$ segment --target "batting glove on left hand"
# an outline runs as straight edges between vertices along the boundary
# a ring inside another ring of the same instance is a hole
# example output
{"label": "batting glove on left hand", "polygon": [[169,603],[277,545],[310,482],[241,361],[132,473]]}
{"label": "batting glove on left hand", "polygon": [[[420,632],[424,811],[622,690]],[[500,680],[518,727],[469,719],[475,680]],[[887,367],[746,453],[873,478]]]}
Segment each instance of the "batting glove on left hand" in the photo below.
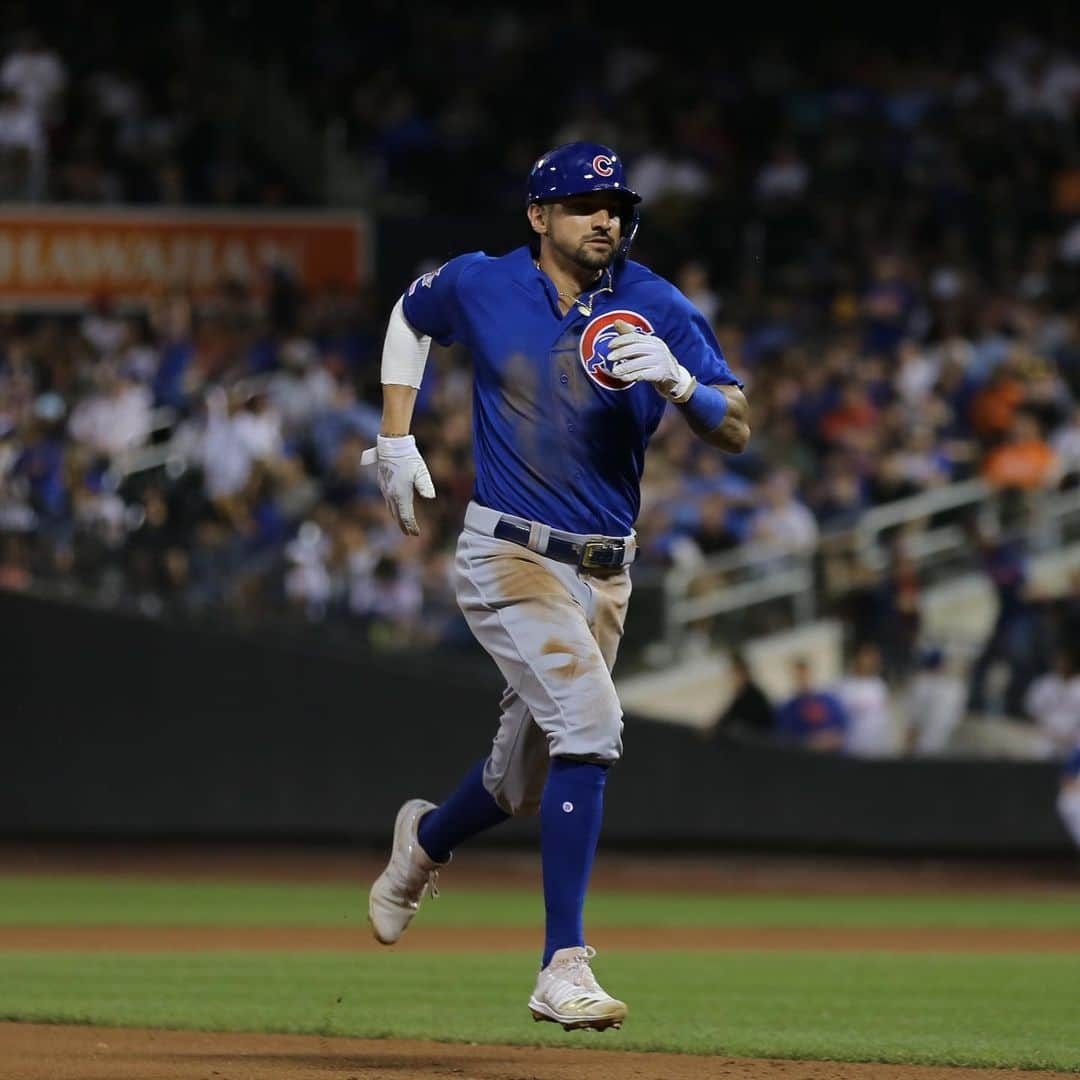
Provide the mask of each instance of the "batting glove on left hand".
{"label": "batting glove on left hand", "polygon": [[614,324],[620,335],[610,341],[608,352],[610,374],[626,382],[646,381],[653,384],[658,393],[670,400],[680,402],[687,400],[696,386],[696,381],[689,371],[677,361],[664,341],[653,334],[644,334],[623,320],[617,320]]}
{"label": "batting glove on left hand", "polygon": [[434,499],[435,489],[427,466],[417,448],[412,434],[398,437],[377,436],[377,447],[366,449],[361,456],[361,465],[378,464],[378,483],[389,510],[402,532],[414,536],[420,533],[414,510],[414,488],[423,498]]}

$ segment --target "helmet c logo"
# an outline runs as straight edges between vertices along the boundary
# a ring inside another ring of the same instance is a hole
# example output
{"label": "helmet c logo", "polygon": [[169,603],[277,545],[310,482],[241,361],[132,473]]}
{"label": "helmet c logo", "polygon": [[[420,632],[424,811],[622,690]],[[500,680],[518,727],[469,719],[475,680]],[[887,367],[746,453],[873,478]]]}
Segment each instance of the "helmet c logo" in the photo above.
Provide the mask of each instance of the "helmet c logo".
{"label": "helmet c logo", "polygon": [[619,391],[631,389],[635,384],[622,381],[610,374],[608,352],[611,341],[620,335],[614,325],[616,321],[623,321],[631,325],[640,332],[651,335],[655,330],[645,317],[635,312],[623,310],[604,312],[592,320],[583,331],[579,344],[579,358],[589,378],[604,389]]}
{"label": "helmet c logo", "polygon": [[598,175],[604,177],[610,177],[614,172],[612,159],[605,155],[597,155],[593,160],[592,165],[593,171]]}

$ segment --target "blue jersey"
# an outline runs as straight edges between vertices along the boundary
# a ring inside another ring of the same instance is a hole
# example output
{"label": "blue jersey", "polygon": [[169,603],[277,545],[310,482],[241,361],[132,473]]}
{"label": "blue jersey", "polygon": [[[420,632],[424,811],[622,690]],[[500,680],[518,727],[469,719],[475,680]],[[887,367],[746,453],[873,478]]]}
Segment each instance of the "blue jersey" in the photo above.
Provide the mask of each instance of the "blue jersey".
{"label": "blue jersey", "polygon": [[776,732],[780,737],[801,741],[822,732],[846,732],[849,723],[847,713],[842,702],[833,694],[823,691],[809,691],[794,696],[782,704],[776,711]]}
{"label": "blue jersey", "polygon": [[1062,771],[1065,776],[1074,779],[1080,779],[1080,744],[1077,744],[1067,757],[1062,767]]}
{"label": "blue jersey", "polygon": [[459,343],[470,351],[474,366],[473,421],[474,499],[484,506],[576,533],[628,535],[638,515],[645,450],[668,404],[649,383],[624,384],[607,372],[607,344],[618,334],[613,325],[619,319],[663,339],[679,362],[703,383],[741,385],[729,369],[707,320],[676,287],[638,263],[627,261],[616,274],[605,273],[596,289],[583,295],[564,317],[560,312],[557,292],[551,280],[537,267],[527,246],[497,258],[478,252],[459,256],[413,282],[404,297],[404,314],[413,328],[444,345]]}

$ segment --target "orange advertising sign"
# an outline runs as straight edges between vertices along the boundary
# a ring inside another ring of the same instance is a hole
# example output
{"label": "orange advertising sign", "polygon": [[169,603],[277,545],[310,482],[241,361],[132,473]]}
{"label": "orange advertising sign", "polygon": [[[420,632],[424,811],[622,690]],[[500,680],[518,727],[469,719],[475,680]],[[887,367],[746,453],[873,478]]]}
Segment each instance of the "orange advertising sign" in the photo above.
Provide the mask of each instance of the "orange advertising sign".
{"label": "orange advertising sign", "polygon": [[364,213],[199,211],[29,207],[25,209],[0,209],[0,303],[7,309],[22,307],[62,307],[79,305],[103,293],[118,302],[143,301],[169,287],[183,288],[196,297],[207,294],[225,278],[234,278],[255,286],[268,266],[285,263],[305,288],[333,286],[355,287],[369,279],[373,259],[371,222]]}

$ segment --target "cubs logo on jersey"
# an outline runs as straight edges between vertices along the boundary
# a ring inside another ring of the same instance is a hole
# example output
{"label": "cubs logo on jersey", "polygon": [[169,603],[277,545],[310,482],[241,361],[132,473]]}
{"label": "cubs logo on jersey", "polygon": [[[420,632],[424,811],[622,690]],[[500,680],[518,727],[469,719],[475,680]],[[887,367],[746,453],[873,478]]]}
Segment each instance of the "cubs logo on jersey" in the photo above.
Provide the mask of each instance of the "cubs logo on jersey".
{"label": "cubs logo on jersey", "polygon": [[608,353],[611,342],[621,334],[615,327],[616,321],[622,321],[634,326],[639,333],[652,334],[655,330],[645,317],[633,311],[617,310],[605,312],[592,320],[583,331],[579,344],[579,356],[585,371],[594,382],[605,389],[619,391],[631,389],[635,384],[622,381],[611,374]]}

